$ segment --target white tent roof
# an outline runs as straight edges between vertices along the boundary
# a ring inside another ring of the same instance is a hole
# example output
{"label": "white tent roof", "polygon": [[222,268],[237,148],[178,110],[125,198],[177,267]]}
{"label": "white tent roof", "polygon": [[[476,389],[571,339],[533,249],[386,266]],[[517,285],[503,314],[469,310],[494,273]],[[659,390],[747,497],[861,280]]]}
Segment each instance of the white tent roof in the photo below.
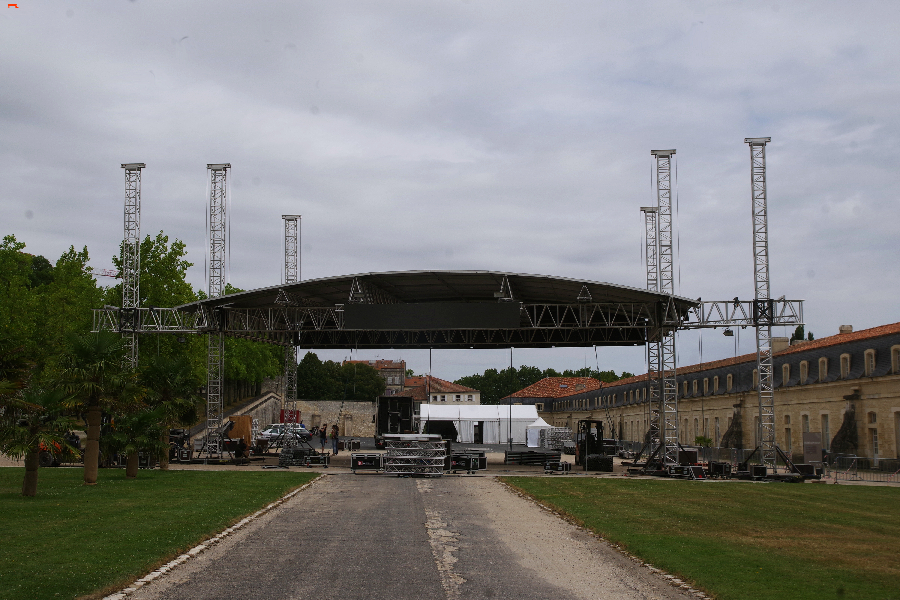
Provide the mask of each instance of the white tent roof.
{"label": "white tent roof", "polygon": [[450,420],[493,421],[509,419],[511,413],[513,421],[524,420],[532,423],[538,417],[535,405],[459,405],[421,404],[420,409],[420,420]]}
{"label": "white tent roof", "polygon": [[545,421],[539,417],[537,420],[527,426],[529,428],[551,428],[552,426]]}

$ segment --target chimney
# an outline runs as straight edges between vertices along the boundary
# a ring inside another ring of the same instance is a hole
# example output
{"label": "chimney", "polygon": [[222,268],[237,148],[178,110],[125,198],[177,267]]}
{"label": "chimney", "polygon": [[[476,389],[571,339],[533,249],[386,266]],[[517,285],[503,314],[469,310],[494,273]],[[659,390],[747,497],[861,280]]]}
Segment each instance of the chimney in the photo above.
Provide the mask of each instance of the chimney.
{"label": "chimney", "polygon": [[789,338],[785,337],[772,337],[770,341],[772,352],[776,353],[789,347],[790,346],[790,342]]}
{"label": "chimney", "polygon": [[851,325],[840,325],[839,328],[839,334],[843,334],[852,333],[853,331],[853,326]]}

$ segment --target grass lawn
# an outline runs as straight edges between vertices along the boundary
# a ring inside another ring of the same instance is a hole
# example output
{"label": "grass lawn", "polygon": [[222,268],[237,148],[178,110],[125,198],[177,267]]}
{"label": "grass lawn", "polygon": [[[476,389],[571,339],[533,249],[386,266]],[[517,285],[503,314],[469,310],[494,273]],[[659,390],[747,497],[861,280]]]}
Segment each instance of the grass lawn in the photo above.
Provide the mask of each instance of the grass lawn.
{"label": "grass lawn", "polygon": [[126,480],[121,469],[101,470],[97,486],[83,486],[80,468],[40,469],[37,497],[25,498],[20,495],[24,468],[0,468],[0,596],[3,600],[72,599],[128,583],[295,488],[313,479],[316,474],[284,471],[220,471],[216,472],[141,470],[137,480]]}
{"label": "grass lawn", "polygon": [[504,481],[564,514],[649,563],[676,575],[721,600],[801,600],[848,599],[873,600],[900,599],[900,488],[771,483],[516,477],[507,477]]}

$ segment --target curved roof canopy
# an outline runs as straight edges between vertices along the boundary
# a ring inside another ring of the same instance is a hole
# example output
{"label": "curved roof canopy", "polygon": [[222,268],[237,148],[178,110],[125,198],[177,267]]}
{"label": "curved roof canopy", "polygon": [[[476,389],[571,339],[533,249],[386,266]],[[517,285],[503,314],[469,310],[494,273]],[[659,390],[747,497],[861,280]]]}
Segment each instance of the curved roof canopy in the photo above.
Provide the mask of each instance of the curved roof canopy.
{"label": "curved roof canopy", "polygon": [[304,348],[474,348],[578,346],[643,344],[649,335],[656,335],[662,322],[667,328],[682,320],[697,301],[624,286],[567,278],[486,271],[411,271],[360,274],[311,280],[237,293],[184,305],[178,310],[201,313],[201,327],[276,341],[290,341]]}

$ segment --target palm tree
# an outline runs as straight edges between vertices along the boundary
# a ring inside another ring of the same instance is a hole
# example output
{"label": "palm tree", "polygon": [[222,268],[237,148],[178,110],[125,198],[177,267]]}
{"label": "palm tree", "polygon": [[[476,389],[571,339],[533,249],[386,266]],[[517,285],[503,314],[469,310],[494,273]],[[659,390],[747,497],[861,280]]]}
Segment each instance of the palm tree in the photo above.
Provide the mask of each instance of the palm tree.
{"label": "palm tree", "polygon": [[31,497],[36,495],[38,478],[39,457],[43,448],[56,454],[77,452],[66,439],[65,435],[74,427],[74,420],[64,414],[64,406],[69,397],[62,387],[51,387],[46,389],[38,388],[28,388],[7,402],[0,418],[0,451],[12,457],[25,459],[25,473],[21,495]]}
{"label": "palm tree", "polygon": [[160,468],[167,469],[169,464],[168,441],[168,431],[171,427],[192,425],[199,418],[196,403],[200,381],[193,373],[190,362],[184,356],[157,356],[152,358],[142,372],[140,379],[148,391],[147,398],[148,404],[158,410],[160,424],[163,428],[160,434]]}
{"label": "palm tree", "polygon": [[137,477],[139,465],[139,452],[157,453],[168,446],[161,436],[167,432],[163,422],[164,408],[158,407],[154,409],[145,408],[118,418],[115,421],[111,435],[111,446],[126,454],[126,478],[132,479]]}
{"label": "palm tree", "polygon": [[84,454],[84,483],[91,486],[97,483],[100,449],[99,445],[102,413],[121,401],[125,393],[129,392],[130,374],[123,369],[123,338],[115,333],[102,331],[95,333],[76,335],[70,338],[68,351],[63,358],[63,368],[61,374],[66,390],[72,395],[68,406],[85,413],[87,435]]}

